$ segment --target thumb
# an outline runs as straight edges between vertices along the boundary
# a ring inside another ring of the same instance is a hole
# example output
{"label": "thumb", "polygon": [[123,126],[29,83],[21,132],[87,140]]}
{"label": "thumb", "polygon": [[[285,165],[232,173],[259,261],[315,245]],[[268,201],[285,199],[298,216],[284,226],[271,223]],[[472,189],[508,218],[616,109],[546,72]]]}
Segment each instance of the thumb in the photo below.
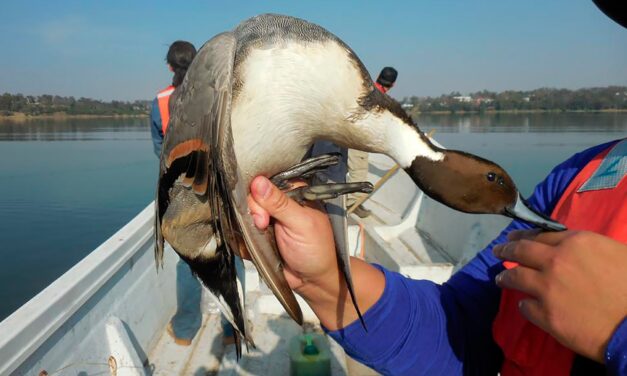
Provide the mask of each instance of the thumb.
{"label": "thumb", "polygon": [[[296,217],[303,214],[304,208],[302,207],[274,185],[270,180],[263,176],[257,176],[251,183],[251,194],[253,199],[259,207],[268,213],[272,217],[281,222],[289,221],[294,221]],[[254,214],[265,214],[260,210],[254,210],[254,204],[251,208]]]}

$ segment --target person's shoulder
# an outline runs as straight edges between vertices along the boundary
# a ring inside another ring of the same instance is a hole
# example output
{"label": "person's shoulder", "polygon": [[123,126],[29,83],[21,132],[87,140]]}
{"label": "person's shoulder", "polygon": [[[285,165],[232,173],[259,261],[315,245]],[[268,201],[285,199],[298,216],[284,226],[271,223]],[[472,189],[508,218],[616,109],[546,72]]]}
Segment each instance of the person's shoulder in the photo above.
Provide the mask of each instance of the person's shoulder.
{"label": "person's shoulder", "polygon": [[623,139],[618,139],[611,141],[593,146],[580,152],[576,153],[560,165],[564,167],[569,166],[578,167],[582,167],[592,160],[593,158],[622,140]]}
{"label": "person's shoulder", "polygon": [[589,155],[595,156],[614,145],[623,140],[625,140],[625,138],[621,138],[593,146],[580,152],[577,153],[572,157],[585,158]]}
{"label": "person's shoulder", "polygon": [[593,146],[572,155],[571,157],[554,167],[544,180],[537,185],[532,195],[529,199],[534,206],[545,213],[550,213],[565,190],[578,173],[599,154],[616,143],[621,140],[614,140],[612,141]]}

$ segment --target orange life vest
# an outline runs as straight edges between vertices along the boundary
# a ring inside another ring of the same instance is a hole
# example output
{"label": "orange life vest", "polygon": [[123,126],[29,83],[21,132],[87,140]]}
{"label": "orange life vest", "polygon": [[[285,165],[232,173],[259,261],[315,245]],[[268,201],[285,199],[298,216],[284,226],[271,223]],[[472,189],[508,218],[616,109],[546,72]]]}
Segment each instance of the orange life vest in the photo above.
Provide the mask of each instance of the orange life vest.
{"label": "orange life vest", "polygon": [[164,136],[168,127],[169,117],[169,99],[175,88],[174,86],[168,86],[168,87],[160,91],[157,95],[158,106],[162,124],[162,132]]}
{"label": "orange life vest", "polygon": [[[551,217],[565,224],[569,229],[593,231],[610,237],[616,240],[627,243],[627,182],[624,173],[614,174],[613,183],[608,183],[607,177],[611,176],[612,170],[616,171],[616,164],[627,163],[624,156],[627,145],[627,139],[610,147],[591,160],[575,177],[566,189],[552,212]],[[517,375],[569,375],[576,355],[560,344],[551,336],[524,318],[518,310],[518,302],[528,296],[518,291],[503,289],[498,313],[493,325],[493,335],[496,342],[501,348],[505,358],[500,374],[506,376]],[[506,269],[516,267],[516,263],[505,263]]]}

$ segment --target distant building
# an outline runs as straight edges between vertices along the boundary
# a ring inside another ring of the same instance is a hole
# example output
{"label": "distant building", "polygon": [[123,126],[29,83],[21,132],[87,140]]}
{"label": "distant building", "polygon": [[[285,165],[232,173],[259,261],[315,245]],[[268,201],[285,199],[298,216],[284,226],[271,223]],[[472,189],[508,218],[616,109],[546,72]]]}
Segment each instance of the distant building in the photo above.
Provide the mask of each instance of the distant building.
{"label": "distant building", "polygon": [[401,106],[403,109],[408,110],[414,107],[414,104],[412,103],[402,103]]}
{"label": "distant building", "polygon": [[474,99],[474,103],[477,105],[481,105],[482,103],[489,104],[493,102],[494,100],[491,98],[478,97]]}
{"label": "distant building", "polygon": [[453,99],[458,101],[461,102],[472,102],[472,97],[470,96],[454,96]]}

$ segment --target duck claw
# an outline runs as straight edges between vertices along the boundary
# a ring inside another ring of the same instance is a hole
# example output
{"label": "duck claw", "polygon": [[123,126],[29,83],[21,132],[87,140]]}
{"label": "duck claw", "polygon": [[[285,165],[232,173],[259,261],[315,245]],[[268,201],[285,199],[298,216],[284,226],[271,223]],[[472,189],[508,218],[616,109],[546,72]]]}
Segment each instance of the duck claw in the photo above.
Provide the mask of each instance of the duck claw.
{"label": "duck claw", "polygon": [[341,158],[341,153],[328,153],[307,159],[297,164],[282,172],[276,174],[270,178],[271,182],[280,189],[284,190],[290,187],[289,181],[296,178],[306,179],[312,177],[313,175],[339,163]]}
{"label": "duck claw", "polygon": [[369,182],[355,182],[353,183],[331,183],[308,186],[304,186],[285,192],[288,196],[302,204],[303,202],[308,201],[327,200],[339,197],[337,196],[353,193],[371,193],[373,189],[373,185]]}

